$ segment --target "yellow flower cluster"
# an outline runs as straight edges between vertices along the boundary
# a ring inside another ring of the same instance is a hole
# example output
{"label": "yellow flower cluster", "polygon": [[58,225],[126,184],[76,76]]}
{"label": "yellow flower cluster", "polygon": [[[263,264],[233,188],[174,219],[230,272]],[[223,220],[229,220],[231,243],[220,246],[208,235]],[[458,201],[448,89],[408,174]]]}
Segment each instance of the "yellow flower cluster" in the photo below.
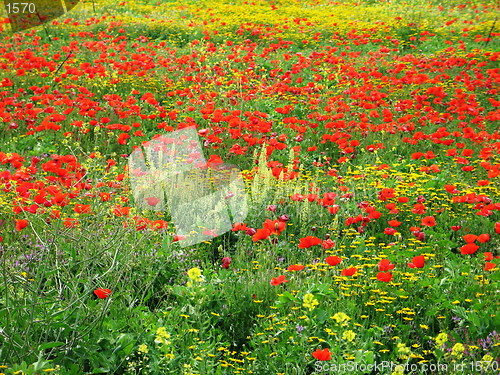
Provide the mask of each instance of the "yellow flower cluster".
{"label": "yellow flower cluster", "polygon": [[456,343],[452,348],[451,355],[454,357],[461,358],[463,353],[465,349],[464,345],[460,343]]}
{"label": "yellow flower cluster", "polygon": [[187,274],[190,280],[187,284],[188,286],[192,286],[194,281],[195,284],[196,283],[201,283],[204,279],[204,275],[203,277],[202,272],[198,267],[194,267],[189,270],[188,270]]}
{"label": "yellow flower cluster", "polygon": [[412,350],[403,343],[398,343],[397,346],[398,357],[401,358],[406,359],[410,353],[411,351]]}
{"label": "yellow flower cluster", "polygon": [[342,324],[342,326],[346,326],[348,321],[351,319],[349,316],[342,312],[338,312],[331,317],[331,319],[334,319],[338,324]]}
{"label": "yellow flower cluster", "polygon": [[148,347],[146,344],[143,344],[139,345],[138,349],[138,353],[143,354],[147,354],[149,352],[149,348]]}
{"label": "yellow flower cluster", "polygon": [[436,346],[440,347],[448,340],[448,336],[446,333],[442,332],[436,336],[434,340],[436,341]]}
{"label": "yellow flower cluster", "polygon": [[351,342],[353,341],[356,336],[356,333],[351,330],[348,330],[344,332],[342,336],[343,339],[348,341]]}
{"label": "yellow flower cluster", "polygon": [[156,332],[156,336],[154,342],[158,344],[167,345],[168,345],[171,343],[168,339],[171,337],[169,333],[168,334],[165,327],[159,327]]}
{"label": "yellow flower cluster", "polygon": [[303,302],[303,306],[311,311],[319,304],[318,300],[315,298],[313,294],[309,293],[308,293],[304,295]]}

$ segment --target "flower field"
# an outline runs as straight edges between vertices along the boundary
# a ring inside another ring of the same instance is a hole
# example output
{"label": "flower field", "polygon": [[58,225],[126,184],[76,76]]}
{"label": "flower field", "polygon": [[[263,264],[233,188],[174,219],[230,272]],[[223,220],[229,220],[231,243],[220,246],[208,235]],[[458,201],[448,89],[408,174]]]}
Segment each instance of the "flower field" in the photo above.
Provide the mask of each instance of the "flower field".
{"label": "flower field", "polygon": [[[499,264],[500,260],[500,27],[498,2],[485,0],[343,1],[186,0],[84,1],[64,15],[38,27],[12,33],[6,13],[0,19],[0,374],[254,374],[258,375],[353,374],[500,374]],[[183,247],[170,209],[154,210],[158,197],[145,198],[151,209],[139,204],[130,179],[139,172],[130,169],[129,158],[134,150],[182,129],[196,129],[207,165],[231,164],[240,168],[249,212],[225,234],[200,224],[199,230],[213,239]]]}

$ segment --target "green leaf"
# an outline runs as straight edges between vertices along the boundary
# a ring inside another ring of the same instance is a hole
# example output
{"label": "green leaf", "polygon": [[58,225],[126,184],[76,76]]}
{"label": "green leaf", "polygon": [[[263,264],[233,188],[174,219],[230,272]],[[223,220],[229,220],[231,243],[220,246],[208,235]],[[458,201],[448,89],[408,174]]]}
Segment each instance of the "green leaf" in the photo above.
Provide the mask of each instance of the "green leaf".
{"label": "green leaf", "polygon": [[330,288],[331,286],[332,285],[324,283],[326,284],[321,284],[315,288],[312,292],[314,294],[327,295],[331,294]]}
{"label": "green leaf", "polygon": [[330,314],[326,313],[328,312],[322,309],[318,309],[316,312],[316,319],[319,323],[323,323],[324,322],[328,319]]}
{"label": "green leaf", "polygon": [[478,315],[474,313],[470,313],[468,316],[468,319],[472,324],[474,326],[477,328],[481,327],[481,321]]}
{"label": "green leaf", "polygon": [[293,301],[297,302],[298,300],[294,295],[289,292],[285,291],[283,294],[285,297],[292,301]]}
{"label": "green leaf", "polygon": [[66,343],[62,342],[50,342],[46,343],[39,345],[38,350],[41,351],[54,348],[57,347],[63,346]]}
{"label": "green leaf", "polygon": [[372,364],[374,361],[374,354],[372,351],[368,351],[358,350],[355,354],[355,360],[357,363]]}
{"label": "green leaf", "polygon": [[451,249],[457,247],[458,245],[456,242],[448,240],[439,240],[437,244],[440,250],[444,248],[449,249]]}
{"label": "green leaf", "polygon": [[143,299],[142,303],[146,303],[152,296],[152,292],[151,289]]}

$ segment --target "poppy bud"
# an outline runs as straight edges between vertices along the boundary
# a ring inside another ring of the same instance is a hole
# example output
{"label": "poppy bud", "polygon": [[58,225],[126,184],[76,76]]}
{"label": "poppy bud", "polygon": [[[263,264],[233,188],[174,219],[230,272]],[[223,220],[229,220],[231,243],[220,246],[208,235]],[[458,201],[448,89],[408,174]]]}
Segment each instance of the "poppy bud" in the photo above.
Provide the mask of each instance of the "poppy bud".
{"label": "poppy bud", "polygon": [[285,214],[279,217],[279,219],[280,221],[285,222],[289,220],[289,216]]}
{"label": "poppy bud", "polygon": [[257,231],[253,228],[250,228],[246,230],[246,234],[250,236],[253,236],[256,232]]}

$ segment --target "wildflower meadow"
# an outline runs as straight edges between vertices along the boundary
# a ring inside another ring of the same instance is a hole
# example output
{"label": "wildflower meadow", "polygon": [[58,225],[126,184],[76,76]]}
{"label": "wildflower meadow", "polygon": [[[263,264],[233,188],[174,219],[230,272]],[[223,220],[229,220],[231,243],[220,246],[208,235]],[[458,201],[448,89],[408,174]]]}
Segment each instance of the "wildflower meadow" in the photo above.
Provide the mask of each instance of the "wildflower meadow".
{"label": "wildflower meadow", "polygon": [[[198,375],[248,374],[265,375],[348,374],[364,375],[457,374],[500,374],[500,37],[499,2],[492,0],[184,0],[67,1],[55,18],[45,19],[35,9],[42,1],[23,7],[13,19],[14,3],[4,0],[0,28],[0,374],[147,374]],[[183,169],[164,177],[160,161],[175,156],[177,164],[208,178],[204,184]],[[23,10],[44,22],[18,31]],[[190,155],[177,153],[188,133]],[[230,170],[235,171],[232,182],[219,176]],[[188,242],[193,234],[204,238]]]}

